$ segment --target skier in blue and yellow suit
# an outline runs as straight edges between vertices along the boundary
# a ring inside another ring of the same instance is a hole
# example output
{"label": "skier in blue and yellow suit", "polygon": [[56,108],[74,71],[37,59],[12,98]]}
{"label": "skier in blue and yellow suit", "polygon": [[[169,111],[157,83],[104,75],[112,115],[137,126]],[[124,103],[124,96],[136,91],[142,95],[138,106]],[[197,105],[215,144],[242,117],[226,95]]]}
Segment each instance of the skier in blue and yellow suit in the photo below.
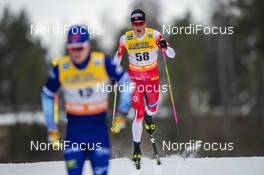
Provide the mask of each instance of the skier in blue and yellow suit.
{"label": "skier in blue and yellow suit", "polygon": [[43,88],[42,97],[42,104],[48,130],[48,141],[54,144],[58,143],[60,137],[56,123],[54,122],[53,111],[54,96],[59,88],[61,87],[64,96],[66,115],[68,121],[66,135],[66,140],[70,142],[64,151],[67,169],[69,175],[81,175],[84,163],[87,157],[90,160],[94,175],[106,175],[108,170],[108,164],[110,156],[110,149],[106,119],[108,104],[108,95],[107,91],[99,91],[97,86],[109,83],[110,78],[123,83],[128,79],[127,73],[123,72],[111,59],[100,52],[91,52],[90,49],[89,34],[85,27],[79,26],[73,26],[68,32],[67,49],[70,54],[58,60],[58,64],[51,70],[47,83]]}

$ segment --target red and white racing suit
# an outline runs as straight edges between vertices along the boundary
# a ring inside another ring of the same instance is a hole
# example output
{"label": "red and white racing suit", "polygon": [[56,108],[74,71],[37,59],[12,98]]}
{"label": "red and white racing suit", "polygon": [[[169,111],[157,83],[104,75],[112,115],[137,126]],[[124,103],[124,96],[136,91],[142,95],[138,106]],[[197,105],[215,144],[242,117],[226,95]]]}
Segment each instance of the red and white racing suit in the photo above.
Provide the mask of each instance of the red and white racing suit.
{"label": "red and white racing suit", "polygon": [[[147,111],[147,114],[152,116],[156,111],[157,109],[159,94],[159,81],[158,62],[157,64],[159,46],[158,45],[159,40],[164,37],[159,32],[155,30],[150,28],[146,28],[143,36],[139,38],[135,35],[133,31],[129,31],[124,34],[120,38],[117,51],[114,60],[115,63],[120,64],[123,55],[125,51],[127,51],[129,60],[129,67],[128,71],[130,78],[133,82],[135,87],[131,97],[132,105],[135,110],[135,119],[132,126],[133,141],[140,142],[141,135],[142,131],[142,122]],[[171,58],[175,57],[175,52],[169,45],[165,51],[167,56]],[[145,107],[144,98],[146,103]]]}

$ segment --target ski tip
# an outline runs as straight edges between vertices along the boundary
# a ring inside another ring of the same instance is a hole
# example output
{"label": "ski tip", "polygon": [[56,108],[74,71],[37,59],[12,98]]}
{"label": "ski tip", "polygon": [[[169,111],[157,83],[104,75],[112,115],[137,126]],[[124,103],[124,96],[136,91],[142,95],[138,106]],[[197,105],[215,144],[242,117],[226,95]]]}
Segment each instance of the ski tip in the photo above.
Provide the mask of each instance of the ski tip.
{"label": "ski tip", "polygon": [[161,165],[160,157],[157,155],[156,154],[155,158],[157,165]]}
{"label": "ski tip", "polygon": [[135,166],[137,170],[139,170],[141,166],[141,161],[138,159],[134,160],[136,159],[133,160],[132,158],[132,161]]}
{"label": "ski tip", "polygon": [[139,165],[135,167],[137,168],[135,169],[139,170],[140,169],[140,165]]}
{"label": "ski tip", "polygon": [[138,171],[141,167],[140,162],[138,161],[136,162],[134,162],[136,168]]}

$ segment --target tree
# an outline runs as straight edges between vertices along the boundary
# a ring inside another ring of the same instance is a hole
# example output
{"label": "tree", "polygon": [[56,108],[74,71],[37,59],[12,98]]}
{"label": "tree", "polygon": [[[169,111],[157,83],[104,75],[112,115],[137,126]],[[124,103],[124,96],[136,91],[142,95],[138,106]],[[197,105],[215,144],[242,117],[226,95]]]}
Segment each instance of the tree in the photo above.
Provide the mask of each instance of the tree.
{"label": "tree", "polygon": [[[190,115],[192,110],[191,103],[191,99],[195,96],[201,100],[199,101],[204,101],[202,94],[207,93],[207,88],[206,79],[207,81],[206,72],[206,67],[207,63],[205,58],[205,40],[202,35],[190,35],[183,33],[173,34],[168,35],[168,41],[176,50],[176,59],[167,59],[168,64],[170,72],[171,72],[172,88],[176,89],[176,93],[174,93],[177,104],[178,109],[185,115]],[[182,27],[187,27],[191,24],[193,24],[190,13],[187,13],[183,18],[179,19],[175,19],[171,26],[179,28]],[[197,92],[195,95],[192,93]]]}
{"label": "tree", "polygon": [[259,119],[259,124],[261,124],[264,116],[264,12],[263,14],[264,6],[264,1],[260,0],[252,0],[248,1],[244,0],[237,0],[235,4],[234,3],[234,8],[238,9],[240,13],[237,17],[236,21],[237,23],[237,28],[239,28],[240,35],[239,44],[241,51],[241,55],[243,59],[244,63],[247,68],[247,76],[244,81],[246,85],[245,87],[251,92],[251,102],[254,101],[253,105],[253,109],[251,113],[257,115]]}
{"label": "tree", "polygon": [[25,106],[30,105],[34,105],[39,104],[39,98],[42,86],[44,82],[45,73],[44,66],[45,68],[44,62],[46,53],[45,49],[41,45],[39,39],[32,36],[30,33],[29,27],[30,25],[28,17],[25,11],[23,10],[16,15],[15,15],[6,7],[3,12],[2,18],[0,20],[0,89],[0,94],[1,100],[0,105],[5,109],[9,108],[13,110],[18,110],[21,105]]}

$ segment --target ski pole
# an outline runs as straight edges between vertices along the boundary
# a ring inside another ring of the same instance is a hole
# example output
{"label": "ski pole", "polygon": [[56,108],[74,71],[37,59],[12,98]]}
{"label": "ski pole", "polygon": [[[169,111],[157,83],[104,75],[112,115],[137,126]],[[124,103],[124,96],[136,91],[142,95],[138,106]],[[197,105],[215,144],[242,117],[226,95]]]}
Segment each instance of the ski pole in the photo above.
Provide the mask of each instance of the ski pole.
{"label": "ski pole", "polygon": [[112,125],[111,130],[113,131],[114,126],[115,122],[116,107],[117,93],[117,83],[115,83],[114,86],[114,102],[113,106],[112,119]]}
{"label": "ski pole", "polygon": [[[54,109],[54,121],[57,126],[59,122],[59,96],[57,93],[54,97],[54,107],[53,105]],[[55,66],[59,64],[59,59],[53,59],[52,61],[52,65]]]}
{"label": "ski pole", "polygon": [[59,122],[59,96],[57,93],[54,97],[54,121],[57,126]]}
{"label": "ski pole", "polygon": [[165,51],[162,51],[162,55],[164,62],[166,74],[169,86],[170,97],[171,99],[173,110],[174,119],[175,119],[177,125],[179,123],[179,119],[177,115],[175,102],[173,97],[171,85],[169,73],[166,62],[166,56]]}

